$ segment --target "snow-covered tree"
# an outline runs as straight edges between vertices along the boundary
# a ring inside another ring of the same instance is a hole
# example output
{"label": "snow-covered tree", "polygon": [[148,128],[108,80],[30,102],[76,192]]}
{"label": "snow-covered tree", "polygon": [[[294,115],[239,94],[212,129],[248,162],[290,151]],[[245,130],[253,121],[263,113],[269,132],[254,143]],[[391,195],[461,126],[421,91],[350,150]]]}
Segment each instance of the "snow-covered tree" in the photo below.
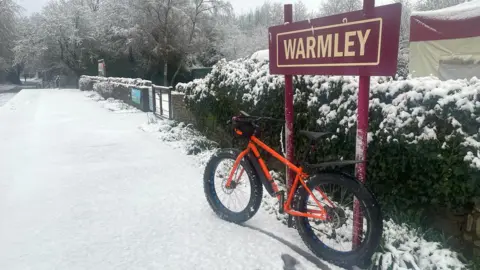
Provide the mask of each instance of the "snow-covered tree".
{"label": "snow-covered tree", "polygon": [[207,50],[208,50],[209,44],[207,36],[210,25],[210,16],[219,16],[221,13],[230,11],[231,5],[218,0],[193,0],[190,4],[185,7],[185,13],[188,19],[185,23],[184,26],[179,28],[177,33],[174,37],[174,40],[176,51],[175,51],[179,58],[177,69],[174,74],[171,81],[173,83],[180,70],[185,66],[188,67],[197,65],[199,54]]}
{"label": "snow-covered tree", "polygon": [[13,50],[15,53],[15,63],[33,67],[41,71],[56,70],[56,73],[72,73],[78,76],[82,75],[86,70],[88,65],[95,56],[95,49],[98,43],[94,25],[95,21],[95,13],[98,8],[93,0],[65,0],[61,1],[50,1],[40,14],[35,14],[28,19],[24,19],[19,26],[19,37]]}
{"label": "snow-covered tree", "polygon": [[[231,17],[217,24],[217,28],[219,32],[219,38],[215,45],[220,53],[228,59],[234,59],[248,56],[259,50],[263,50],[268,48],[268,27],[275,25],[283,24],[284,20],[283,7],[282,3],[276,3],[266,2],[259,7],[237,17]],[[298,10],[299,8],[299,18],[307,19],[308,15],[305,7],[299,0]]]}
{"label": "snow-covered tree", "polygon": [[79,0],[66,0],[64,1],[53,1],[48,4],[44,10],[44,15],[42,27],[39,32],[45,37],[44,41],[47,45],[49,50],[56,52],[56,57],[67,67],[79,77],[86,69],[86,64],[92,55],[96,42],[96,38],[93,25],[95,21],[92,10],[87,1]]}
{"label": "snow-covered tree", "polygon": [[4,70],[10,67],[13,54],[12,50],[16,36],[16,25],[20,8],[14,0],[0,0],[0,70]]}
{"label": "snow-covered tree", "polygon": [[[131,7],[135,2],[128,0],[103,0],[97,4],[99,5],[93,5],[97,10],[96,21],[94,25],[96,34],[98,39],[97,49],[100,54],[105,54],[109,55],[113,58],[117,58],[130,53],[133,53],[132,49],[134,44],[132,44],[134,39],[135,33],[139,32],[138,25],[134,25],[134,18],[142,14],[138,13],[135,13],[136,9]],[[134,45],[143,45],[143,41]],[[88,0],[92,2],[96,0]]]}
{"label": "snow-covered tree", "polygon": [[325,16],[348,12],[362,9],[362,1],[360,0],[338,0],[332,1],[328,0],[324,0],[321,4],[320,9],[320,14],[321,16]]}
{"label": "snow-covered tree", "polygon": [[403,77],[407,76],[409,72],[408,66],[409,62],[409,48],[410,26],[410,18],[412,10],[412,4],[410,0],[395,0],[395,2],[402,4],[402,10],[400,30],[399,46],[398,59],[397,70],[397,74]]}
{"label": "snow-covered tree", "polygon": [[311,11],[309,11],[306,5],[300,0],[299,0],[293,4],[293,17],[294,21],[300,21],[309,19],[311,16]]}
{"label": "snow-covered tree", "polygon": [[[242,15],[236,15],[230,4],[224,0],[51,0],[39,14],[22,20],[18,27],[18,34],[15,42],[13,63],[40,70],[56,72],[67,70],[77,75],[96,72],[96,63],[99,58],[107,59],[107,63],[117,63],[110,70],[114,73],[122,68],[130,70],[132,75],[151,79],[157,82],[163,77],[163,84],[172,84],[192,67],[211,66],[222,58],[232,59],[247,57],[256,51],[268,48],[268,27],[284,23],[283,4],[279,2],[267,2]],[[361,9],[361,1],[357,0],[322,1],[322,16]],[[294,21],[304,20],[314,16],[302,1],[298,0],[294,5]],[[403,46],[399,56],[408,55],[408,46]],[[409,28],[402,25],[402,42],[409,39],[403,37]],[[407,54],[403,53],[406,47]]]}

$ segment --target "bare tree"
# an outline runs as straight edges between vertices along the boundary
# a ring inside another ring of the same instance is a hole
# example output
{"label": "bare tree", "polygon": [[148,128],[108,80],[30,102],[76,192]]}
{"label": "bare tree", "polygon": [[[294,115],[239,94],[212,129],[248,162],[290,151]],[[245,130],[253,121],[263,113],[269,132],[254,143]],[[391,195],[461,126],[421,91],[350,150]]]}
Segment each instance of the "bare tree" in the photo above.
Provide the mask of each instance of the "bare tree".
{"label": "bare tree", "polygon": [[[227,6],[226,4],[218,0],[193,0],[193,5],[192,9],[188,11],[189,15],[189,21],[187,25],[184,29],[185,34],[181,33],[176,37],[180,37],[180,42],[182,42],[178,44],[178,51],[180,56],[180,60],[178,64],[177,69],[171,79],[171,84],[173,84],[179,72],[184,65],[189,56],[196,53],[203,46],[199,46],[199,42],[195,42],[196,40],[199,41],[197,38],[199,33],[203,30],[198,27],[203,14],[209,12],[215,13],[220,9]],[[185,41],[182,37],[188,37]]]}
{"label": "bare tree", "polygon": [[320,14],[321,16],[325,16],[354,11],[362,9],[362,1],[360,0],[333,0],[335,1],[328,0],[324,0],[321,5],[320,8]]}
{"label": "bare tree", "polygon": [[404,77],[408,76],[409,53],[410,19],[412,8],[411,0],[395,0],[396,3],[402,3],[402,10],[400,30],[399,45],[398,59],[397,68],[397,74]]}
{"label": "bare tree", "polygon": [[304,3],[300,0],[299,0],[294,4],[293,9],[294,21],[299,21],[306,20],[310,18],[310,13],[308,10],[308,9]]}
{"label": "bare tree", "polygon": [[[121,62],[127,61],[129,70],[137,76],[155,80],[156,74],[163,73],[164,85],[173,84],[183,70],[187,70],[193,66],[211,65],[223,57],[231,59],[249,56],[254,52],[268,48],[268,26],[283,24],[283,5],[278,2],[268,2],[244,15],[236,16],[231,6],[223,0],[51,0],[34,20],[23,20],[21,34],[17,40],[15,48],[15,63],[38,67],[42,69],[63,68],[79,74],[86,72],[92,68],[99,57]],[[306,6],[299,0],[295,5],[295,20],[304,20],[310,17]],[[13,0],[0,0],[1,4]]]}
{"label": "bare tree", "polygon": [[18,14],[20,8],[15,1],[11,0],[0,0],[0,70],[4,70],[10,66],[10,63],[13,58],[13,54],[12,49],[14,45],[14,41],[16,36],[16,25]]}
{"label": "bare tree", "polygon": [[86,65],[89,61],[97,39],[93,30],[95,21],[87,2],[82,0],[65,0],[63,1],[52,1],[47,4],[41,14],[33,16],[29,24],[26,19],[21,25],[23,29],[22,36],[18,40],[15,47],[15,61],[18,63],[32,63],[35,65],[40,62],[43,70],[55,70],[58,72],[71,72],[78,77],[84,73],[86,69]]}
{"label": "bare tree", "polygon": [[178,53],[178,48],[175,43],[176,37],[185,33],[183,30],[190,19],[189,15],[186,11],[190,3],[188,0],[141,0],[139,1],[132,1],[134,8],[139,16],[133,23],[137,25],[136,29],[142,33],[136,33],[136,39],[143,40],[142,35],[146,36],[145,44],[141,45],[143,57],[149,59],[149,66],[157,66],[159,62],[163,62],[163,82],[166,87],[168,84],[168,64],[171,57]]}

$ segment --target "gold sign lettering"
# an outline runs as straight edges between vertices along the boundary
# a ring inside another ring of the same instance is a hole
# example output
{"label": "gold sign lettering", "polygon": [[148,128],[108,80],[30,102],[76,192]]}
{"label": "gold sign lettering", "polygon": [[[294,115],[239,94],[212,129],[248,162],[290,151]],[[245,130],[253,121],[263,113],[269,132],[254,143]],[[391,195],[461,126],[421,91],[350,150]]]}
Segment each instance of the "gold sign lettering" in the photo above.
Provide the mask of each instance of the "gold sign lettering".
{"label": "gold sign lettering", "polygon": [[339,43],[339,34],[337,33],[335,33],[335,37],[334,42],[335,46],[334,53],[334,57],[343,57],[343,52],[338,51],[339,47],[338,49]]}
{"label": "gold sign lettering", "polygon": [[[304,38],[292,38],[284,40],[285,56],[286,60],[303,59],[327,58],[335,57],[333,58],[342,57],[353,57],[357,55],[361,56],[365,56],[365,47],[371,33],[371,29],[365,29],[367,30],[350,31],[342,33],[338,33],[322,35],[318,35],[317,37],[311,36]],[[343,42],[343,46],[340,44],[342,34],[344,37]]]}
{"label": "gold sign lettering", "polygon": [[345,45],[344,52],[345,57],[350,57],[355,56],[355,51],[350,51],[350,47],[354,46],[355,42],[349,39],[357,34],[356,33],[355,31],[345,32]]}
{"label": "gold sign lettering", "polygon": [[288,39],[288,41],[286,40],[284,40],[285,51],[286,59],[295,59],[294,56],[295,49],[296,45],[296,39],[293,39],[293,46],[292,43],[292,39]]}
{"label": "gold sign lettering", "polygon": [[302,55],[301,59],[305,59],[305,55],[304,44],[303,39],[299,39],[298,42],[298,44],[296,56],[296,57],[294,58],[299,59],[301,58],[298,56]]}
{"label": "gold sign lettering", "polygon": [[314,46],[315,48],[315,38],[313,37],[307,37],[307,58],[316,58],[315,53]]}
{"label": "gold sign lettering", "polygon": [[357,31],[358,36],[360,44],[360,54],[362,57],[365,53],[365,45],[371,31],[371,29],[367,29],[367,30],[364,37],[364,33],[363,35],[362,31]]}
{"label": "gold sign lettering", "polygon": [[[327,51],[328,53],[328,57],[331,57],[332,53],[331,54],[332,40],[332,35],[330,34],[328,34],[325,39],[323,35],[318,36],[317,56],[318,58],[323,57],[323,58],[327,57]],[[321,55],[320,53],[321,50]]]}

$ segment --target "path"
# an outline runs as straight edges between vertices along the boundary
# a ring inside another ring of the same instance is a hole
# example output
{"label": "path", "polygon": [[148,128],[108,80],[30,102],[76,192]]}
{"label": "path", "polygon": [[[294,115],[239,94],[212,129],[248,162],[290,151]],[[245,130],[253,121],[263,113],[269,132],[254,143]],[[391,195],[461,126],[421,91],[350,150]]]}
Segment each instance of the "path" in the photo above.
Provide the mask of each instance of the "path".
{"label": "path", "polygon": [[0,107],[7,103],[14,96],[22,89],[31,89],[36,88],[36,87],[39,82],[38,80],[29,79],[21,85],[5,84],[0,84]]}
{"label": "path", "polygon": [[[290,254],[302,263],[301,269],[318,269],[286,246],[260,232],[220,220],[211,211],[204,197],[202,182],[203,168],[196,167],[193,158],[180,153],[156,139],[154,135],[141,131],[138,126],[147,121],[145,113],[119,114],[110,112],[75,90],[23,90],[0,109],[0,269],[14,270],[19,269],[102,269],[283,269],[282,254]],[[304,248],[294,230],[285,228],[273,217],[261,211],[248,224],[276,233]]]}

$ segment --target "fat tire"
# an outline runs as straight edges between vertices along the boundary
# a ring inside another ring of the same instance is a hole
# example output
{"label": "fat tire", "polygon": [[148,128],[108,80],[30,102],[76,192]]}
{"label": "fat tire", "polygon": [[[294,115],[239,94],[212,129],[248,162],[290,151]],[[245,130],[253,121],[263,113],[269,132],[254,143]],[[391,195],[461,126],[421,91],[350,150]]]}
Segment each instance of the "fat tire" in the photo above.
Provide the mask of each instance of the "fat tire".
{"label": "fat tire", "polygon": [[244,210],[238,213],[231,211],[224,206],[220,201],[215,190],[214,182],[215,180],[215,172],[220,161],[224,159],[231,159],[236,160],[241,151],[234,149],[221,149],[211,157],[206,166],[204,173],[204,191],[207,201],[214,212],[221,218],[227,221],[235,223],[242,223],[248,220],[255,215],[259,208],[263,197],[263,188],[261,182],[254,172],[252,167],[246,157],[240,162],[248,176],[251,188],[251,194],[249,202]]}
{"label": "fat tire", "polygon": [[[319,173],[311,177],[306,184],[311,191],[317,186],[323,184],[338,184],[350,190],[357,198],[363,206],[365,218],[369,219],[369,223],[370,229],[367,233],[363,242],[360,247],[352,251],[346,252],[337,251],[326,246],[316,237],[311,229],[307,228],[308,224],[308,219],[303,217],[296,217],[295,221],[298,232],[306,245],[314,254],[330,262],[343,267],[361,266],[368,262],[371,258],[381,240],[383,229],[383,221],[380,207],[373,193],[364,185],[355,178],[351,176],[341,173]],[[294,207],[299,211],[305,211],[305,201],[310,194],[302,187],[297,190],[297,198]]]}

